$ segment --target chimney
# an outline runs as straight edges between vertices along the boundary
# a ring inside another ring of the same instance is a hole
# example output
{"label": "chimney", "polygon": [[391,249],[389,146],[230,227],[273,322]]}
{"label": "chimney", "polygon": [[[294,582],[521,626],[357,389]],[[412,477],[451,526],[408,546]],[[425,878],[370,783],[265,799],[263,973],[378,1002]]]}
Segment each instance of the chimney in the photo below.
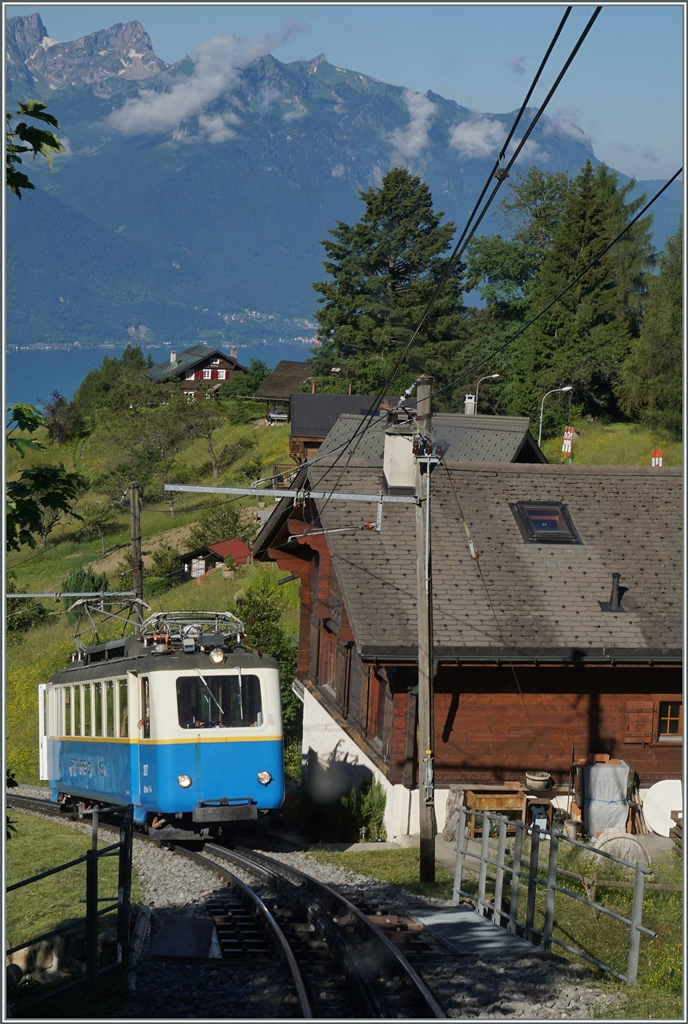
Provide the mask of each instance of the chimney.
{"label": "chimney", "polygon": [[383,468],[384,476],[389,494],[414,494],[416,485],[416,466],[413,451],[413,432],[406,428],[403,434],[400,429],[390,431],[385,433]]}
{"label": "chimney", "polygon": [[237,358],[237,351],[238,351],[236,346],[232,346],[230,349],[230,358],[234,359],[235,361]]}
{"label": "chimney", "polygon": [[476,415],[475,395],[469,394],[465,394],[464,413],[466,415]]}
{"label": "chimney", "polygon": [[627,588],[620,588],[620,582],[621,574],[617,572],[612,573],[612,587],[609,602],[599,602],[600,607],[603,612],[611,612],[619,614],[626,612],[621,604],[621,600]]}
{"label": "chimney", "polygon": [[175,350],[171,350],[170,353],[170,364],[172,365],[176,365],[177,361],[177,354]]}
{"label": "chimney", "polygon": [[311,383],[311,394],[315,394],[316,392],[316,381],[314,378]]}

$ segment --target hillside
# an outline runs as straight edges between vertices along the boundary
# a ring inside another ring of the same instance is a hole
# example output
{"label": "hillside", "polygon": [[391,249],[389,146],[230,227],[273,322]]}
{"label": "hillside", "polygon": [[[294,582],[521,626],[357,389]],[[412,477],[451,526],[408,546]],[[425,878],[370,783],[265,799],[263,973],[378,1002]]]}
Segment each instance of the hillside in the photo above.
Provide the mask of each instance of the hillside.
{"label": "hillside", "polygon": [[[163,115],[170,92],[181,101],[205,79],[203,61],[166,66],[154,53],[145,29],[137,21],[118,25],[75,42],[53,43],[39,17],[8,19],[8,108],[29,96],[44,100],[60,121],[70,152],[56,160],[53,174],[35,162],[30,171],[38,191],[8,205],[8,344],[29,346],[48,337],[59,343],[106,341],[125,344],[130,326],[143,325],[151,342],[203,339],[247,344],[266,337],[286,340],[304,334],[304,321],[317,307],[311,283],[323,277],[321,240],[338,221],[354,221],[362,214],[358,191],[380,183],[383,174],[400,161],[428,181],[436,207],[457,224],[464,222],[492,164],[493,151],[462,146],[462,128],[488,125],[491,135],[499,135],[513,119],[510,112],[482,116],[430,91],[424,97],[329,63],[324,56],[285,65],[271,56],[260,57],[235,70],[204,112],[191,114],[179,127]],[[584,136],[561,130],[545,117],[532,136],[544,169],[575,174],[593,153]],[[655,244],[659,249],[676,226],[681,206],[681,184],[676,182],[656,206]],[[50,246],[31,244],[49,224]],[[639,182],[636,190],[656,191],[655,182]],[[489,216],[483,228],[489,233],[501,225]],[[248,309],[263,316],[236,320]]]}

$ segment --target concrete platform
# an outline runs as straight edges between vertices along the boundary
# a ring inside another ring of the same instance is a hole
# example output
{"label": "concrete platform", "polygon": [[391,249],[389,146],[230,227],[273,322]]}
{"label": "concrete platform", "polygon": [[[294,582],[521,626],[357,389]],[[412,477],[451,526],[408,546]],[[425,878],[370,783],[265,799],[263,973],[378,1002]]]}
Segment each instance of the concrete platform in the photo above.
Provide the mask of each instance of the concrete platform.
{"label": "concrete platform", "polygon": [[477,914],[469,908],[457,907],[432,910],[425,910],[421,913],[410,912],[412,919],[420,924],[451,952],[460,956],[476,956],[483,960],[492,960],[508,958],[515,959],[529,957],[561,959],[544,952],[522,938],[511,933]]}

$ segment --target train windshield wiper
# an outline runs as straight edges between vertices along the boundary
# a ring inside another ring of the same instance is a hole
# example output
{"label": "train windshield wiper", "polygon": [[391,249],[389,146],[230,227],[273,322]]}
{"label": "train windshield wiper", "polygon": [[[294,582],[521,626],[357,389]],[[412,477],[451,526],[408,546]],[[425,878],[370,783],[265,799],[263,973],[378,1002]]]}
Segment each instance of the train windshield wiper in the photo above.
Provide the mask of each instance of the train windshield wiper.
{"label": "train windshield wiper", "polygon": [[197,667],[195,670],[202,682],[206,688],[210,696],[218,708],[224,719],[224,713],[223,709],[215,697],[206,680]]}

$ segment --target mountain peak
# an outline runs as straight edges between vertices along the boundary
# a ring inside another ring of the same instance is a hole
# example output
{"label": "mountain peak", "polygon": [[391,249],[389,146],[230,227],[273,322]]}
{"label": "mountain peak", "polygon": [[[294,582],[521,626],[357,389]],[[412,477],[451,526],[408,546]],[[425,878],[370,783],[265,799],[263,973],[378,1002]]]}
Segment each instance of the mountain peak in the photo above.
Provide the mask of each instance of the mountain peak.
{"label": "mountain peak", "polygon": [[320,64],[327,62],[325,54],[321,53],[310,61],[308,62],[307,67],[307,72],[313,74],[316,72]]}
{"label": "mountain peak", "polygon": [[[79,81],[89,85],[95,85],[108,79],[123,79],[127,81],[142,81],[158,74],[168,66],[154,54],[150,38],[139,21],[120,23],[69,42],[59,43],[50,39],[39,16],[34,15],[24,18],[16,17],[8,20],[8,77],[23,78],[32,84],[39,79],[53,90],[69,87]],[[14,74],[10,74],[11,41],[21,61],[23,74],[13,67]]]}

